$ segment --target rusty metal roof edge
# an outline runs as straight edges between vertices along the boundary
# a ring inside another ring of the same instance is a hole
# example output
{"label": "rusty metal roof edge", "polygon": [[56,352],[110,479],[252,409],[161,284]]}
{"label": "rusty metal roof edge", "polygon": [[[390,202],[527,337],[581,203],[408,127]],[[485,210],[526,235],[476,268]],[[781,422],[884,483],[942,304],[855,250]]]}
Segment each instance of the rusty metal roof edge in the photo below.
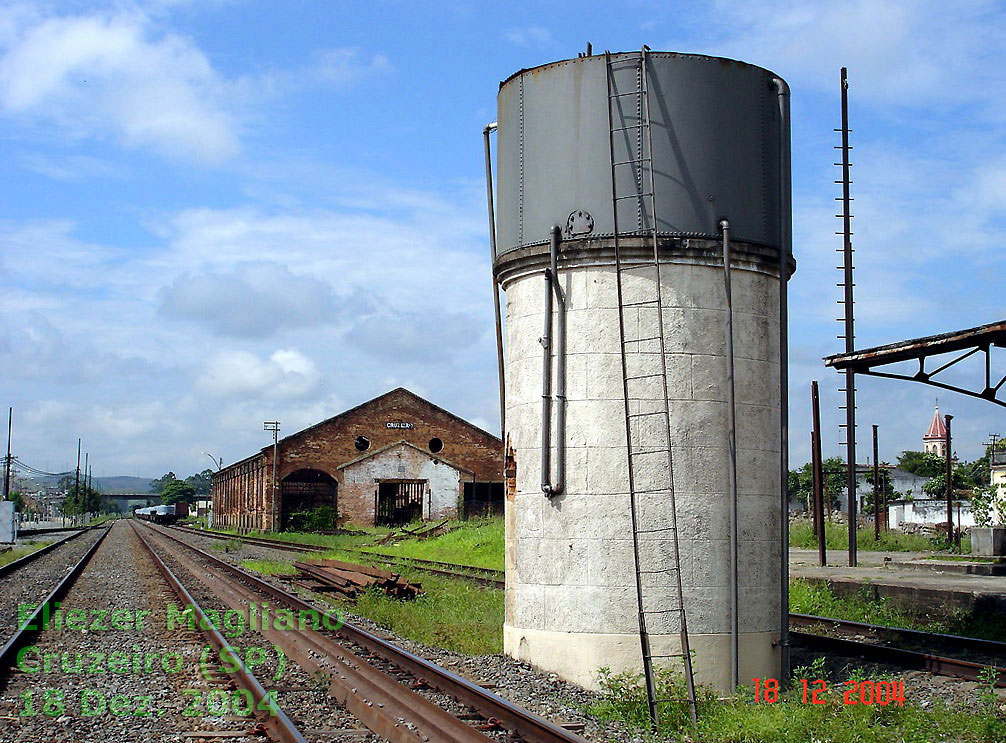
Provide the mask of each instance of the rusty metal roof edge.
{"label": "rusty metal roof edge", "polygon": [[[943,351],[936,351],[936,353],[953,351],[968,345],[984,345],[983,341],[994,344],[994,339],[985,337],[1001,334],[1006,342],[1006,319],[962,330],[922,337],[858,350],[851,353],[836,354],[823,357],[825,365],[839,369],[852,366],[859,362],[879,357],[878,365],[916,358],[911,352],[921,349],[931,349],[944,345],[949,346]],[[895,358],[882,360],[887,355]]]}

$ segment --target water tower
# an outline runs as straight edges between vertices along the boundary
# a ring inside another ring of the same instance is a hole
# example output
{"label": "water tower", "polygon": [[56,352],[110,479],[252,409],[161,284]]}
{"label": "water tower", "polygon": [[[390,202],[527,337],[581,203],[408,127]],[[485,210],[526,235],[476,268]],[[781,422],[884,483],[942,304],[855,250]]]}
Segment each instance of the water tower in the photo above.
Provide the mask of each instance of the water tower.
{"label": "water tower", "polygon": [[695,680],[725,690],[754,676],[779,676],[785,641],[784,497],[785,395],[785,280],[791,275],[788,86],[766,69],[728,59],[644,50],[640,52],[582,56],[517,72],[501,84],[498,99],[498,173],[495,277],[505,291],[505,422],[516,471],[506,503],[506,608],[503,642],[507,653],[590,688],[599,667],[619,671],[663,664],[683,668],[681,649],[690,650]]}

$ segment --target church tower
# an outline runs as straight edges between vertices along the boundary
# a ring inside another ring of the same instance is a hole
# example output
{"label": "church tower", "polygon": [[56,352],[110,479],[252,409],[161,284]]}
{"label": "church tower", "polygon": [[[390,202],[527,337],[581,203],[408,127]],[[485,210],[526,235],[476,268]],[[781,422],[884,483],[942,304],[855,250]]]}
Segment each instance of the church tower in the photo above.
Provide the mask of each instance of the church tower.
{"label": "church tower", "polygon": [[928,429],[923,437],[924,448],[924,452],[934,454],[942,458],[946,457],[947,434],[943,419],[940,415],[938,405],[935,410],[934,415]]}

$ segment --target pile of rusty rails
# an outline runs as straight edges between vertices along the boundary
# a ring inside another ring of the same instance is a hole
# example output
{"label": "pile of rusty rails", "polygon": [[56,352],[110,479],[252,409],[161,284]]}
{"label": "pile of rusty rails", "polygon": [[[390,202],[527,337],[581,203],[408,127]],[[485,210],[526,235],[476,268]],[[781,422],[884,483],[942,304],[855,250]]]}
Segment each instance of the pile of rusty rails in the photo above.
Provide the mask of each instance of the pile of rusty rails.
{"label": "pile of rusty rails", "polygon": [[100,527],[85,527],[85,528],[77,530],[68,536],[46,545],[11,562],[4,565],[0,566],[0,577],[8,575],[14,572],[44,555],[55,550],[94,528]]}
{"label": "pile of rusty rails", "polygon": [[[40,618],[51,614],[57,604],[66,594],[82,572],[109,532],[110,526],[104,532],[45,597],[40,600],[33,613],[18,626],[0,650],[0,682],[14,665],[18,649],[27,644],[36,633]],[[3,567],[3,574],[8,574],[38,557],[63,545],[88,530],[86,529],[49,545]]]}
{"label": "pile of rusty rails", "polygon": [[300,574],[289,576],[281,575],[280,578],[290,578],[294,584],[315,592],[333,592],[344,598],[355,599],[361,592],[371,588],[379,590],[391,597],[403,599],[413,599],[422,592],[421,584],[415,584],[402,579],[399,575],[378,568],[330,559],[320,559],[304,562],[295,562],[294,566]]}
{"label": "pile of rusty rails", "polygon": [[[585,739],[519,707],[480,686],[345,621],[270,582],[177,538],[166,528],[145,523],[133,526],[143,532],[148,542],[199,577],[206,586],[224,605],[239,609],[261,601],[296,613],[321,614],[320,626],[264,631],[262,635],[308,672],[326,677],[330,695],[370,730],[394,743],[418,743],[422,741],[455,741],[459,743],[486,743],[504,734],[509,741],[532,743],[586,743]],[[432,699],[465,712],[447,711]],[[431,690],[430,699],[417,692],[421,690]]]}
{"label": "pile of rusty rails", "polygon": [[267,547],[278,550],[305,553],[316,553],[336,549],[345,553],[363,556],[374,562],[395,567],[405,567],[426,573],[465,580],[494,588],[501,589],[505,587],[504,573],[500,570],[476,566],[416,558],[348,547],[330,547],[319,545],[312,545],[270,538],[256,537],[182,527],[173,527],[185,532],[220,540],[235,540],[250,544]]}
{"label": "pile of rusty rails", "polygon": [[[1006,686],[1006,643],[991,640],[877,625],[825,617],[790,613],[790,626],[815,630],[811,632],[790,631],[792,641],[808,648],[845,656],[862,657],[872,661],[888,663],[899,667],[920,670],[938,675],[987,682],[990,667],[998,674],[995,685],[1002,688]],[[933,654],[936,649],[953,654],[958,657]]]}

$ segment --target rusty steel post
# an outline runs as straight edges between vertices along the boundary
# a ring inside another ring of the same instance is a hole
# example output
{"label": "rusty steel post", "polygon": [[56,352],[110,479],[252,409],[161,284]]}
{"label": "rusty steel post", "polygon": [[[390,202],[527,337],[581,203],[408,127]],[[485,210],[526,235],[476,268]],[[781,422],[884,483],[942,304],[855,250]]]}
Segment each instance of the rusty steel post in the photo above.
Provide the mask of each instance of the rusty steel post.
{"label": "rusty steel post", "polygon": [[814,525],[815,533],[818,543],[819,561],[821,566],[825,566],[827,562],[826,547],[826,537],[823,489],[823,469],[821,448],[820,406],[818,381],[814,380],[811,385],[812,395],[812,460],[814,515]]}
{"label": "rusty steel post", "polygon": [[872,427],[873,437],[873,499],[874,521],[874,532],[875,542],[879,542],[880,530],[880,496],[879,473],[878,444],[878,425],[874,423]]}
{"label": "rusty steel post", "polygon": [[952,547],[954,543],[953,504],[952,454],[951,423],[953,416],[948,414],[944,416],[946,431],[945,466],[947,510],[947,529],[948,545]]}
{"label": "rusty steel post", "polygon": [[10,477],[12,465],[11,450],[12,413],[12,407],[9,407],[9,413],[7,447],[5,463],[4,485],[3,496],[4,500],[8,500],[10,491]]}

